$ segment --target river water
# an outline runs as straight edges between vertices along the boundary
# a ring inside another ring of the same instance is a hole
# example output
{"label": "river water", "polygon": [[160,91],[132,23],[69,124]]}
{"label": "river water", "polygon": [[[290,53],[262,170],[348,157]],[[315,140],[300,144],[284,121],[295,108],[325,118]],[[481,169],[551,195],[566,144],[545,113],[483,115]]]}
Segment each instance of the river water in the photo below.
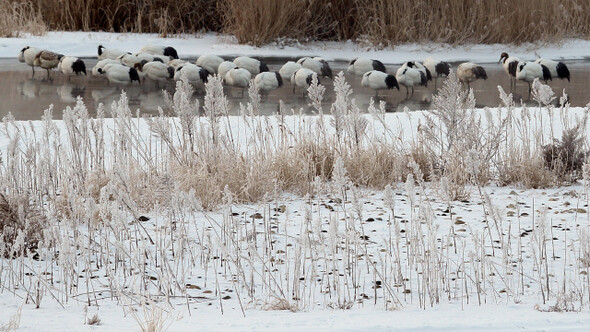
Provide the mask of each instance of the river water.
{"label": "river water", "polygon": [[[17,120],[39,120],[50,104],[54,104],[54,118],[59,119],[64,108],[75,104],[77,96],[82,96],[91,115],[95,115],[97,105],[102,102],[106,105],[107,115],[113,101],[118,100],[122,88],[126,91],[132,111],[139,109],[142,114],[158,114],[158,107],[165,107],[162,89],[173,93],[175,85],[172,81],[158,86],[150,81],[144,83],[124,86],[109,84],[104,77],[93,77],[90,72],[97,59],[85,59],[90,77],[73,77],[69,80],[60,73],[51,71],[52,80],[46,80],[46,71],[37,68],[33,79],[30,67],[13,59],[0,59],[0,118],[6,116],[10,111]],[[558,97],[565,88],[572,106],[585,106],[590,100],[590,61],[571,61],[566,63],[570,69],[572,81],[554,80],[549,83]],[[436,83],[430,81],[428,87],[416,87],[413,95],[407,99],[404,86],[399,90],[380,91],[377,99],[385,101],[388,112],[402,111],[406,107],[411,110],[422,110],[430,108],[433,95],[442,84],[442,78]],[[497,86],[502,86],[506,91],[510,91],[509,79],[498,63],[483,64],[489,79],[472,83],[478,107],[497,107],[500,103]],[[303,95],[300,88],[293,94],[292,85],[286,81],[284,87],[262,95],[262,113],[269,115],[277,112],[279,100],[283,100],[288,109],[293,109],[298,113],[301,108],[304,113],[311,113],[312,109],[309,105],[309,99]],[[346,79],[353,89],[356,102],[362,109],[366,109],[375,94],[373,90],[361,87],[359,77],[346,74]],[[238,114],[239,103],[247,102],[247,94],[236,88],[226,87],[225,91],[232,106],[233,113]],[[531,105],[536,104],[528,94],[528,84],[519,81],[513,91],[514,98],[518,105],[521,101]],[[324,98],[324,109],[329,112],[331,104],[334,100],[333,85],[330,79],[322,79],[321,83],[327,86]],[[287,59],[265,59],[271,70],[278,70]],[[333,72],[346,71],[347,62],[330,62]],[[204,88],[197,86],[195,97],[202,101],[204,94]],[[400,64],[385,64],[390,73],[396,71]]]}

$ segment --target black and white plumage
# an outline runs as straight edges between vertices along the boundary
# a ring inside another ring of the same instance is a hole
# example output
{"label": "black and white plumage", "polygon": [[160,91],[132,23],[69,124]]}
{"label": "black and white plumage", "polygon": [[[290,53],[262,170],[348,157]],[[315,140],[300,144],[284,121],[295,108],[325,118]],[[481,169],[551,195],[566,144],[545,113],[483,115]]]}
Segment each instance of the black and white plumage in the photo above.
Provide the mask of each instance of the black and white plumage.
{"label": "black and white plumage", "polygon": [[414,86],[418,85],[423,86],[427,86],[427,79],[425,71],[421,71],[413,65],[407,65],[407,62],[397,70],[395,77],[398,83],[406,88],[406,95],[409,95],[409,89],[411,88],[413,95],[414,91]]}
{"label": "black and white plumage", "polygon": [[365,58],[358,57],[350,61],[347,70],[348,73],[358,76],[363,76],[366,72],[374,70],[386,73],[386,69],[384,65],[381,61]]}
{"label": "black and white plumage", "polygon": [[457,69],[457,78],[463,83],[467,83],[469,89],[470,87],[470,83],[476,80],[481,79],[487,79],[487,74],[485,70],[482,66],[470,62],[466,62],[460,64]]}
{"label": "black and white plumage", "polygon": [[270,91],[278,88],[283,86],[283,80],[281,76],[278,72],[265,72],[257,74],[254,80],[259,89],[263,91]]}
{"label": "black and white plumage", "polygon": [[152,62],[156,61],[157,62],[168,63],[171,59],[170,57],[159,55],[161,56],[150,54],[151,53],[139,52],[133,55],[138,58],[141,61]]}
{"label": "black and white plumage", "polygon": [[431,81],[432,79],[432,75],[430,70],[420,63],[415,61],[409,61],[402,64],[401,68],[409,67],[410,68],[416,69],[423,73],[424,73],[425,76],[427,81]]}
{"label": "black and white plumage", "polygon": [[370,88],[375,90],[375,95],[377,95],[379,90],[391,89],[396,88],[399,90],[399,86],[397,80],[395,76],[379,71],[373,70],[364,74],[361,82],[361,86]]}
{"label": "black and white plumage", "polygon": [[303,67],[312,70],[317,73],[321,77],[327,77],[331,79],[333,77],[331,68],[326,60],[320,57],[313,57],[315,58],[307,57],[303,57],[296,62]]}
{"label": "black and white plumage", "polygon": [[34,63],[36,56],[43,50],[34,47],[26,46],[19,52],[18,57],[19,62],[23,62],[32,67],[33,75],[34,77],[34,67],[35,67]]}
{"label": "black and white plumage", "polygon": [[148,63],[146,60],[142,60],[141,62],[134,65],[133,68],[135,68],[137,71],[140,81],[138,82],[145,82],[145,78],[146,76],[144,72],[142,71],[143,65],[147,64]]}
{"label": "black and white plumage", "polygon": [[529,87],[529,94],[531,91],[531,83],[536,79],[547,81],[547,80],[551,80],[551,74],[549,69],[544,65],[534,62],[519,62],[516,73],[516,79],[524,81],[528,83]]}
{"label": "black and white plumage", "polygon": [[191,63],[186,63],[176,69],[174,76],[174,80],[180,80],[184,75],[188,82],[193,84],[202,83],[207,83],[209,74],[211,74],[207,70],[196,65]]}
{"label": "black and white plumage", "polygon": [[176,70],[179,67],[187,63],[188,63],[188,61],[179,59],[173,59],[167,62],[168,66],[172,67]]}
{"label": "black and white plumage", "polygon": [[506,52],[502,52],[500,58],[499,63],[501,62],[504,70],[510,78],[511,82],[511,87],[515,84],[517,67],[519,63],[521,61],[518,57],[510,56]]}
{"label": "black and white plumage", "polygon": [[175,70],[174,68],[165,64],[157,61],[153,61],[142,64],[141,68],[141,72],[148,78],[157,82],[166,81],[170,79],[174,78]]}
{"label": "black and white plumage", "polygon": [[197,65],[205,69],[210,73],[213,74],[217,74],[218,72],[219,65],[224,62],[224,59],[218,56],[214,55],[202,55],[197,59],[196,64]]}
{"label": "black and white plumage", "polygon": [[223,61],[218,67],[217,72],[218,76],[225,80],[225,77],[228,72],[232,69],[237,67],[233,62],[227,61]]}
{"label": "black and white plumage", "polygon": [[301,64],[291,61],[289,61],[286,63],[280,68],[279,73],[284,80],[290,80],[294,72],[303,67]]}
{"label": "black and white plumage", "polygon": [[95,76],[98,76],[102,74],[99,71],[100,68],[104,68],[106,65],[111,64],[120,64],[120,61],[112,59],[105,59],[98,61],[92,70],[92,74]]}
{"label": "black and white plumage", "polygon": [[548,68],[552,78],[567,79],[570,83],[570,72],[567,66],[562,62],[546,59],[540,59],[535,60],[536,63],[543,65]]}
{"label": "black and white plumage", "polygon": [[62,72],[64,75],[68,76],[68,81],[72,75],[78,75],[82,74],[87,75],[86,66],[83,60],[76,57],[70,56],[65,56],[61,58],[57,67],[57,70]]}
{"label": "black and white plumage", "polygon": [[123,84],[127,84],[132,83],[136,81],[140,83],[139,75],[136,69],[120,64],[107,64],[102,68],[98,68],[98,73],[107,77],[108,81],[112,83]]}
{"label": "black and white plumage", "polygon": [[104,45],[99,45],[98,48],[98,60],[109,59],[116,59],[120,56],[124,54],[130,54],[132,53],[116,49],[108,49],[103,46]]}
{"label": "black and white plumage", "polygon": [[225,83],[229,86],[238,87],[244,89],[249,86],[249,82],[252,76],[250,72],[244,68],[237,67],[231,69],[226,73],[225,78]]}
{"label": "black and white plumage", "polygon": [[34,65],[42,68],[47,70],[47,78],[50,78],[49,71],[55,68],[58,66],[59,62],[64,55],[53,52],[47,50],[43,50],[37,54],[34,60]]}
{"label": "black and white plumage", "polygon": [[169,57],[173,59],[179,59],[178,53],[177,52],[174,48],[169,46],[153,45],[146,45],[139,51],[142,52],[147,53],[155,55],[160,55]]}
{"label": "black and white plumage", "polygon": [[435,78],[442,77],[447,77],[450,73],[450,64],[446,62],[442,61],[439,60],[432,57],[428,57],[423,61],[423,65],[431,74],[432,75],[433,74]]}
{"label": "black and white plumage", "polygon": [[122,64],[129,67],[135,67],[135,65],[140,64],[144,61],[135,55],[127,53],[120,55],[117,59]]}
{"label": "black and white plumage", "polygon": [[236,66],[248,70],[252,76],[259,74],[257,73],[265,72],[269,71],[268,67],[265,63],[253,58],[245,56],[240,56],[233,61]]}
{"label": "black and white plumage", "polygon": [[315,76],[319,83],[319,80],[317,73],[312,70],[306,68],[302,68],[295,71],[292,76],[290,80],[293,84],[293,93],[295,93],[295,88],[297,87],[308,88],[312,83]]}

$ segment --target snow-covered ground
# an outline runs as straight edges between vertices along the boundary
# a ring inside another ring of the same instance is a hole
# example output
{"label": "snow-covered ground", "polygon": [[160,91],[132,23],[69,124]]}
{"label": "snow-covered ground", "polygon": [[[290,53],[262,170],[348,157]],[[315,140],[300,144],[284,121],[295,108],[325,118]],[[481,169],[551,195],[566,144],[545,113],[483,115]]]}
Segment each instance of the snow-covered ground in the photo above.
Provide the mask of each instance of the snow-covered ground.
{"label": "snow-covered ground", "polygon": [[176,38],[160,38],[155,34],[134,34],[71,32],[50,32],[43,36],[31,36],[23,38],[0,38],[0,58],[15,58],[20,50],[26,46],[34,46],[39,48],[52,50],[67,55],[83,57],[97,57],[97,45],[101,44],[106,47],[137,52],[146,44],[151,44],[171,46],[177,49],[180,57],[192,58],[204,54],[214,54],[228,57],[242,55],[266,57],[265,56],[295,58],[312,55],[321,56],[330,61],[337,60],[348,61],[358,56],[362,56],[380,60],[387,64],[398,64],[410,60],[422,60],[429,56],[434,56],[444,61],[469,61],[481,63],[497,62],[502,51],[526,59],[533,59],[540,57],[555,59],[586,59],[590,53],[590,41],[582,40],[568,40],[556,45],[546,45],[526,44],[518,46],[506,45],[476,45],[454,46],[435,44],[406,44],[378,50],[349,41],[345,42],[315,42],[303,44],[288,45],[271,44],[260,48],[246,45],[240,45],[230,36],[208,33],[197,36],[187,35]]}
{"label": "snow-covered ground", "polygon": [[[166,321],[167,331],[305,331],[363,332],[400,331],[567,331],[588,331],[590,327],[590,313],[580,313],[540,312],[529,305],[501,303],[476,306],[439,305],[426,310],[414,308],[406,308],[396,311],[384,311],[365,308],[350,310],[340,310],[322,309],[306,312],[247,310],[245,318],[237,305],[226,304],[224,313],[222,315],[217,305],[192,308],[190,316],[186,309],[179,305],[176,313]],[[141,331],[135,319],[123,313],[122,309],[114,302],[105,301],[98,310],[91,307],[86,314],[83,305],[75,304],[66,305],[65,309],[52,307],[36,309],[30,305],[23,306],[19,331],[32,331],[36,332],[57,331]],[[0,322],[7,322],[10,315],[18,310],[20,301],[4,296],[0,302],[3,309],[0,313]],[[97,312],[102,322],[99,326],[84,325],[85,317],[92,317]]]}
{"label": "snow-covered ground", "polygon": [[[549,209],[553,227],[549,256],[557,256],[550,263],[551,268],[563,271],[564,258],[573,259],[579,246],[577,235],[580,226],[588,226],[589,219],[582,194],[585,188],[579,186],[545,190],[517,190],[510,188],[486,188],[494,205],[504,211],[506,232],[511,227],[513,246],[521,237],[526,255],[524,287],[526,295],[507,297],[505,291],[484,293],[481,306],[474,294],[468,299],[461,296],[461,282],[453,282],[456,298],[420,308],[416,290],[408,294],[396,291],[404,306],[393,310],[384,310],[382,302],[385,290],[361,289],[368,294],[365,301],[345,310],[324,308],[325,296],[318,296],[308,309],[296,312],[266,309],[264,305],[249,302],[242,293],[243,312],[234,292],[228,292],[230,299],[220,300],[214,295],[216,286],[212,278],[207,285],[200,277],[204,271],[195,270],[189,280],[200,289],[191,290],[190,310],[185,297],[169,298],[170,305],[163,301],[158,304],[163,309],[164,325],[171,331],[452,331],[513,331],[584,331],[590,329],[590,313],[587,307],[580,312],[547,312],[556,300],[552,297],[544,305],[540,293],[530,292],[538,281],[530,259],[535,235],[520,235],[533,229],[534,217],[539,215],[534,210]],[[18,290],[15,296],[5,289],[0,294],[0,323],[5,323],[21,308],[20,331],[137,331],[141,322],[146,322],[150,310],[137,306],[133,310],[125,306],[125,300],[109,299],[109,286],[99,274],[93,281],[92,302],[98,295],[100,307],[86,306],[86,293],[70,298],[67,303],[54,300],[50,294],[46,294],[37,310],[33,303],[24,304],[23,292]],[[444,237],[454,224],[459,241],[468,247],[471,235],[485,233],[481,200],[476,194],[470,202],[452,202],[453,216],[448,213],[446,203],[437,202],[436,195],[429,198],[436,215],[435,224],[439,228],[438,236]],[[328,220],[334,212],[324,206],[339,207],[327,197],[315,200],[313,205],[301,199],[287,196],[278,201],[291,211],[281,212],[277,224],[288,227],[291,235],[296,237],[303,221],[304,209],[309,208],[323,220],[321,227],[329,232]],[[369,251],[383,247],[390,227],[382,193],[368,191],[363,193],[365,223],[364,228],[369,237]],[[258,212],[263,214],[266,204],[234,205],[233,211],[241,223],[246,223],[251,215]],[[400,189],[395,199],[398,221],[410,218],[410,207],[405,191]],[[516,273],[498,285],[497,291],[510,285],[519,286]],[[101,326],[88,326],[83,323],[96,313],[101,320]],[[198,215],[196,225],[200,230],[209,227],[204,215]],[[212,212],[206,216],[222,224],[222,213]],[[275,248],[288,250],[278,233]],[[151,234],[155,234],[156,222],[148,221],[145,225]],[[569,277],[576,278],[577,269],[566,270]],[[496,274],[503,268],[498,256]],[[223,282],[222,288],[231,287],[231,283]],[[264,235],[260,234],[258,240],[262,241]],[[496,255],[501,256],[500,250],[496,250]],[[322,274],[323,278],[329,279],[328,275]],[[569,242],[567,250],[563,244]]]}

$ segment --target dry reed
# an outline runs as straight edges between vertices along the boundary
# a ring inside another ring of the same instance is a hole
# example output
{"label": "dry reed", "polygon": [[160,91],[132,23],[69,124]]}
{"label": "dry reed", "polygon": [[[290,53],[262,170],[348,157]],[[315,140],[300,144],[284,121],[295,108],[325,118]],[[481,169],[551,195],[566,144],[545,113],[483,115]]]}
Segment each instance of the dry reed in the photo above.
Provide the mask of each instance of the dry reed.
{"label": "dry reed", "polygon": [[239,42],[260,45],[279,40],[356,40],[380,47],[411,42],[439,42],[455,44],[474,43],[498,43],[559,42],[566,38],[590,38],[590,2],[578,0],[529,0],[517,1],[495,0],[487,1],[449,0],[437,2],[426,1],[350,0],[337,1],[297,0],[274,1],[270,0],[205,0],[193,1],[183,0],[171,2],[160,0],[51,0],[27,1],[1,0],[0,5],[0,33],[13,36],[12,28],[16,26],[18,30],[39,33],[45,31],[39,27],[47,26],[51,29],[68,30],[158,33],[163,36],[180,33],[194,33],[202,31],[221,31],[235,36]]}
{"label": "dry reed", "polygon": [[46,27],[40,10],[35,7],[33,2],[28,1],[22,2],[15,2],[8,0],[0,0],[0,37],[19,37],[23,33],[29,33],[35,35],[41,35],[45,33]]}
{"label": "dry reed", "polygon": [[309,39],[326,38],[334,35],[334,21],[330,19],[331,3],[318,0],[298,0],[284,1],[262,0],[246,0],[242,1],[230,0],[222,0],[220,4],[220,10],[223,16],[223,31],[236,36],[238,42],[259,45],[265,44],[279,37],[291,38],[301,40]]}
{"label": "dry reed", "polygon": [[[150,0],[146,1],[134,0],[83,0],[79,1],[71,0],[60,1],[50,0],[29,1],[22,2],[22,3],[40,13],[43,21],[52,30],[87,31],[132,32],[157,33],[163,36],[170,34],[189,32],[197,32],[203,30],[218,30],[219,22],[216,7],[216,1],[203,0],[195,1],[184,0],[176,1]],[[21,3],[22,1],[2,0],[7,3]]]}
{"label": "dry reed", "polygon": [[567,1],[547,0],[536,1],[530,0],[515,2],[501,0],[483,1],[450,0],[438,2],[424,1],[388,1],[384,0],[376,1],[359,0],[356,4],[362,8],[359,12],[365,16],[360,20],[365,22],[360,33],[376,46],[383,43],[393,45],[406,42],[424,42],[431,41],[457,44],[468,43],[512,43],[560,41],[564,38],[578,37],[588,38],[590,31],[588,23],[590,23],[590,4],[584,1],[572,0]]}

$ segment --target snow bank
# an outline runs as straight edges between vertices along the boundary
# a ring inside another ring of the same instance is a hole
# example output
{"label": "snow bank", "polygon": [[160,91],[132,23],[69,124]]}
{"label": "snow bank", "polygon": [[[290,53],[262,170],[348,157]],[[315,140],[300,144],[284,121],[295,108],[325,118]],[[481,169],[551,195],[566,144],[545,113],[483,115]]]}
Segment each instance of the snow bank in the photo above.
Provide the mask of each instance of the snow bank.
{"label": "snow bank", "polygon": [[27,36],[23,38],[0,38],[0,58],[15,58],[20,50],[27,45],[53,50],[68,55],[83,57],[97,57],[97,45],[137,52],[146,44],[163,44],[174,47],[178,50],[180,57],[193,58],[203,54],[213,54],[230,57],[240,55],[295,58],[312,55],[319,56],[331,61],[347,61],[358,56],[372,57],[388,64],[399,64],[411,59],[421,60],[429,56],[434,56],[445,61],[471,61],[481,63],[497,62],[502,51],[526,59],[533,59],[539,57],[567,60],[585,59],[590,52],[590,41],[580,40],[569,40],[557,45],[525,44],[520,46],[502,45],[504,44],[451,46],[444,44],[407,44],[381,50],[376,50],[350,41],[342,42],[317,42],[284,46],[273,44],[261,47],[255,47],[247,45],[238,45],[234,37],[212,33],[200,35],[182,35],[176,38],[159,38],[157,34],[129,34],[98,32],[50,32],[43,36]]}

